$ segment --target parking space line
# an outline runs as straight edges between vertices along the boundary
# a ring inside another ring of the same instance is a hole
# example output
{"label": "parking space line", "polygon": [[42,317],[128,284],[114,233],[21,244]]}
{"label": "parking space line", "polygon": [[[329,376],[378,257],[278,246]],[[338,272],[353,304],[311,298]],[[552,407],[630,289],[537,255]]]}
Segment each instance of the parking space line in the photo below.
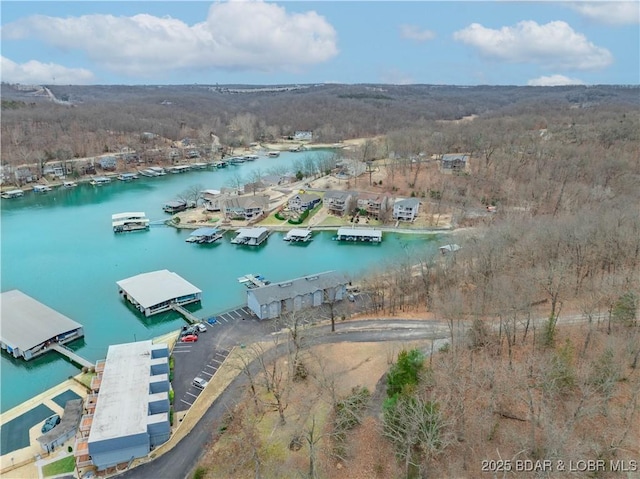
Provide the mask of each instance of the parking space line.
{"label": "parking space line", "polygon": [[228,322],[228,319],[225,318],[224,315],[219,316],[220,319],[226,322]]}
{"label": "parking space line", "polygon": [[191,350],[189,349],[182,349],[178,350],[174,349],[172,353],[187,353]]}
{"label": "parking space line", "polygon": [[195,398],[199,397],[197,396],[199,395],[195,395],[191,393],[188,391],[186,391],[186,395],[187,394]]}
{"label": "parking space line", "polygon": [[208,364],[205,366],[205,367],[213,369],[217,369],[217,368]]}
{"label": "parking space line", "polygon": [[182,399],[181,400],[181,401],[189,406],[192,406],[193,403],[190,403]]}
{"label": "parking space line", "polygon": [[234,313],[238,318],[242,318],[242,316],[238,311],[235,310],[231,312]]}
{"label": "parking space line", "polygon": [[244,307],[239,310],[242,311],[248,315],[250,316],[251,314],[250,310],[247,309],[247,307]]}
{"label": "parking space line", "polygon": [[224,362],[219,360],[218,360],[214,358],[213,357],[212,361],[218,363],[218,364],[222,364]]}
{"label": "parking space line", "polygon": [[214,374],[205,371],[201,371],[201,374],[208,375],[210,377],[214,376],[212,375]]}

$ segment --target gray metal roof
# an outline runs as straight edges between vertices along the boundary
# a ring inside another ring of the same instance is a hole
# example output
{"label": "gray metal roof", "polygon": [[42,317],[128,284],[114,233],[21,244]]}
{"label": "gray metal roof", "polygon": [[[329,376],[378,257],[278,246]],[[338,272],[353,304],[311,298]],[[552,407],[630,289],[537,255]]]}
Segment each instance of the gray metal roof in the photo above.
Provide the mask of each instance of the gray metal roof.
{"label": "gray metal roof", "polygon": [[117,285],[128,294],[139,304],[144,308],[147,308],[166,301],[180,297],[203,292],[202,291],[175,273],[165,269],[141,274],[118,281]]}
{"label": "gray metal roof", "polygon": [[0,339],[3,343],[24,351],[28,350],[57,336],[82,327],[82,325],[34,299],[18,290],[12,290],[1,294],[0,325]]}
{"label": "gray metal roof", "polygon": [[337,234],[339,236],[347,236],[370,237],[382,237],[382,231],[377,229],[358,228],[344,227],[338,229]]}
{"label": "gray metal roof", "polygon": [[414,207],[418,205],[420,203],[419,199],[415,198],[410,198],[406,199],[399,199],[395,201],[394,206],[410,207]]}
{"label": "gray metal roof", "polygon": [[238,235],[238,237],[242,237],[259,238],[263,234],[269,230],[264,227],[253,227],[251,228],[239,228],[236,232]]}
{"label": "gray metal roof", "polygon": [[112,438],[123,437],[147,432],[149,386],[150,381],[152,341],[148,340],[109,346],[88,441],[90,443]]}
{"label": "gray metal roof", "polygon": [[56,427],[37,438],[37,440],[43,448],[48,449],[52,444],[57,443],[59,439],[65,440],[70,437],[74,436],[83,413],[83,399],[73,399],[66,402],[60,423]]}
{"label": "gray metal roof", "polygon": [[292,298],[296,296],[312,293],[316,291],[335,287],[350,282],[344,274],[336,271],[325,272],[306,276],[287,281],[272,284],[248,290],[248,295],[254,295],[259,304],[268,304],[275,301],[279,301]]}

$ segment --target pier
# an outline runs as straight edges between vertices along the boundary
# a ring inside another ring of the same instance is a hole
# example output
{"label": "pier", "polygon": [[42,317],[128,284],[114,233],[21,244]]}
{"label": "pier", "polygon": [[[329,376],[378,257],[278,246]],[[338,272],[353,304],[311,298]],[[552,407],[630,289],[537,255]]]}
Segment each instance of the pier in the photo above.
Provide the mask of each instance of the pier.
{"label": "pier", "polygon": [[186,309],[183,307],[177,304],[173,303],[171,307],[172,309],[180,314],[191,324],[193,324],[201,322],[201,320]]}
{"label": "pier", "polygon": [[60,344],[54,344],[49,347],[53,350],[65,356],[75,363],[79,365],[84,367],[91,368],[95,366],[95,364],[83,358],[75,353],[70,349]]}
{"label": "pier", "polygon": [[239,278],[238,277],[238,282],[245,285],[248,288],[255,288],[264,286],[270,283],[264,279],[261,275],[248,274]]}

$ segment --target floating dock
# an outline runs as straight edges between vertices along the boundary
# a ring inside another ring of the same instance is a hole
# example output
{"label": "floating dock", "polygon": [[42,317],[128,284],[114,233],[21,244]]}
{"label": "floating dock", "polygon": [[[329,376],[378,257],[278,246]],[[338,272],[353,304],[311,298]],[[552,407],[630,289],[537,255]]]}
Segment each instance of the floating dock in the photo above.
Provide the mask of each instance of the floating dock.
{"label": "floating dock", "polygon": [[235,244],[253,246],[257,246],[263,243],[268,238],[269,234],[269,230],[264,227],[255,227],[251,228],[239,228],[237,231],[237,236],[231,240],[231,243]]}
{"label": "floating dock", "polygon": [[249,289],[253,288],[260,287],[270,284],[270,282],[265,280],[261,275],[248,274],[239,278],[238,277],[238,282],[245,285]]}
{"label": "floating dock", "polygon": [[62,355],[66,356],[68,358],[73,362],[81,366],[89,368],[94,367],[96,363],[93,363],[85,359],[78,355],[66,346],[59,344],[54,344],[50,346],[52,350],[54,350]]}
{"label": "floating dock", "polygon": [[339,228],[336,237],[333,238],[338,241],[358,242],[381,243],[382,241],[382,231],[377,229],[361,228]]}
{"label": "floating dock", "polygon": [[299,242],[309,242],[312,238],[312,233],[310,229],[304,229],[294,228],[287,233],[283,239],[292,243]]}
{"label": "floating dock", "polygon": [[175,303],[171,305],[172,309],[180,314],[191,324],[195,324],[201,322],[201,320],[186,309],[183,307]]}
{"label": "floating dock", "polygon": [[[60,313],[34,299],[18,290],[12,290],[1,294],[0,335],[0,347],[16,358],[22,358],[28,361],[53,349],[55,345],[61,345],[75,340],[84,336],[83,326]],[[82,358],[76,355],[79,359],[76,363],[84,365]]]}

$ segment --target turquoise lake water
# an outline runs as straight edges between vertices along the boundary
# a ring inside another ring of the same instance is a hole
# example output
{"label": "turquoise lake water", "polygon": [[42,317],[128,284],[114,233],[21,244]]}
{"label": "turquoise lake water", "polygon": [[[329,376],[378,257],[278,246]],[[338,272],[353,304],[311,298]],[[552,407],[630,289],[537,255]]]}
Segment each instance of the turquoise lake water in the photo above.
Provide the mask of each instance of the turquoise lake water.
{"label": "turquoise lake water", "polygon": [[[144,211],[152,221],[170,218],[162,210],[162,205],[196,184],[203,189],[217,189],[229,185],[239,176],[249,181],[256,168],[267,174],[273,168],[294,165],[308,154],[324,154],[319,152],[293,153],[284,152],[277,158],[265,158],[220,170],[203,170],[154,178],[142,178],[127,183],[116,180],[99,188],[83,184],[72,190],[59,189],[45,194],[25,193],[24,197],[1,201],[0,283],[2,292],[18,289],[83,325],[86,337],[69,346],[91,362],[105,357],[109,345],[151,338],[180,328],[185,322],[174,312],[144,318],[119,298],[116,281],[141,273],[162,269],[175,272],[202,290],[201,308],[193,310],[198,317],[206,317],[246,303],[246,290],[236,279],[248,273],[261,274],[273,282],[334,269],[342,271],[354,278],[376,268],[382,268],[407,255],[424,257],[435,253],[438,245],[437,235],[405,235],[384,233],[382,245],[342,244],[331,240],[334,232],[317,232],[310,244],[293,246],[282,240],[284,233],[273,233],[264,245],[254,248],[230,244],[232,232],[214,245],[197,245],[184,242],[190,232],[157,224],[145,232],[112,234],[111,215],[122,211]],[[28,362],[16,360],[3,352],[0,358],[0,408],[4,411],[76,374],[79,370],[57,354],[51,353]]]}

